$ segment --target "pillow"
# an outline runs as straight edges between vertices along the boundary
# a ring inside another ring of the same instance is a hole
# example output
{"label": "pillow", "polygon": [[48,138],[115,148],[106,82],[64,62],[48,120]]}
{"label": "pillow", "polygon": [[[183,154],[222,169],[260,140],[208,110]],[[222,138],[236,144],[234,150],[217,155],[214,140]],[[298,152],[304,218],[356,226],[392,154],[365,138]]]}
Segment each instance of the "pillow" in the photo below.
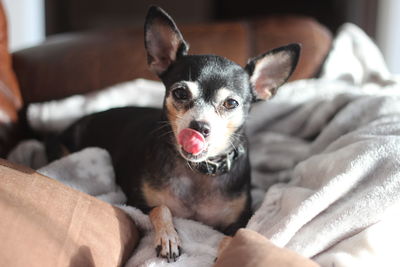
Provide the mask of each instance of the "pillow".
{"label": "pillow", "polygon": [[119,209],[88,195],[75,190],[47,177],[43,176],[28,168],[15,166],[4,160],[0,160],[0,241],[0,266],[121,266],[131,254],[139,238],[138,231],[128,215]]}

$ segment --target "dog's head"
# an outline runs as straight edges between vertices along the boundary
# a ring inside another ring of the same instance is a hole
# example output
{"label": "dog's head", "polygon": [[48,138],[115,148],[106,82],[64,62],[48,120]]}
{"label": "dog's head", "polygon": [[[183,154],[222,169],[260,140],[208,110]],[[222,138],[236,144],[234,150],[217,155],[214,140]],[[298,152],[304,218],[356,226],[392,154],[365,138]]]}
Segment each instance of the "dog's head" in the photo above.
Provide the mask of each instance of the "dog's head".
{"label": "dog's head", "polygon": [[188,55],[188,45],[183,38],[181,33],[170,16],[159,7],[151,7],[147,15],[145,25],[145,44],[150,69],[160,77],[166,88],[164,108],[175,137],[177,149],[186,160],[198,162],[214,157],[231,150],[237,139],[249,112],[251,104],[257,101],[271,98],[276,92],[277,88],[285,82],[293,71],[299,58],[300,47],[297,43],[275,49],[250,60],[244,68],[225,58],[213,55]]}

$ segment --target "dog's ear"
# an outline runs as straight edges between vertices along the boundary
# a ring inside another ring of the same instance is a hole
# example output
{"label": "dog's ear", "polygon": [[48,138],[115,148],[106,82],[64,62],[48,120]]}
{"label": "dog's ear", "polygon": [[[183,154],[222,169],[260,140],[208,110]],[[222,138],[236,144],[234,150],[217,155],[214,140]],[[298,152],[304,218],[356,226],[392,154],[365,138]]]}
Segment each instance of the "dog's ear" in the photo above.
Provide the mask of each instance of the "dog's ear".
{"label": "dog's ear", "polygon": [[299,44],[289,44],[289,45],[277,48],[254,58],[249,61],[245,68],[249,74],[254,96],[254,101],[270,99],[282,84],[286,82],[294,70],[298,62],[301,48]]}
{"label": "dog's ear", "polygon": [[152,6],[147,13],[144,32],[145,32],[145,47],[147,51],[147,55],[149,67],[155,74],[160,75],[167,70],[171,63],[181,56],[187,54],[188,46],[172,18],[163,10],[157,6]]}

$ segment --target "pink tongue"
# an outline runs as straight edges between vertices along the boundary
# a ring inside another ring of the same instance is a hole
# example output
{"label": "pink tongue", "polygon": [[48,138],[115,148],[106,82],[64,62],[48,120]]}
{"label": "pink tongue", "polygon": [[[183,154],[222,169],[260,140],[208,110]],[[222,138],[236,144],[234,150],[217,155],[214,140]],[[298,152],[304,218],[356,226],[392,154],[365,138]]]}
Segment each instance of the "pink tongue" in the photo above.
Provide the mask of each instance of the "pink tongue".
{"label": "pink tongue", "polygon": [[178,137],[178,141],[185,151],[194,155],[198,154],[204,150],[205,146],[205,140],[202,134],[197,131],[194,130],[189,128],[185,128],[179,133]]}

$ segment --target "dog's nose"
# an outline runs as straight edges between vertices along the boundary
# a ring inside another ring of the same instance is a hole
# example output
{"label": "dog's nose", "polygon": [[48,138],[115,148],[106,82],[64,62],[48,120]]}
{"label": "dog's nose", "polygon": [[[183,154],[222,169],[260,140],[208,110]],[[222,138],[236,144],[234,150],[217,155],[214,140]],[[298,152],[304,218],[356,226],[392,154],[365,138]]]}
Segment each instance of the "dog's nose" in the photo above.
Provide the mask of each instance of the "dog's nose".
{"label": "dog's nose", "polygon": [[193,120],[188,127],[199,132],[205,137],[209,136],[210,134],[211,129],[209,124],[207,122],[201,121],[197,121]]}

